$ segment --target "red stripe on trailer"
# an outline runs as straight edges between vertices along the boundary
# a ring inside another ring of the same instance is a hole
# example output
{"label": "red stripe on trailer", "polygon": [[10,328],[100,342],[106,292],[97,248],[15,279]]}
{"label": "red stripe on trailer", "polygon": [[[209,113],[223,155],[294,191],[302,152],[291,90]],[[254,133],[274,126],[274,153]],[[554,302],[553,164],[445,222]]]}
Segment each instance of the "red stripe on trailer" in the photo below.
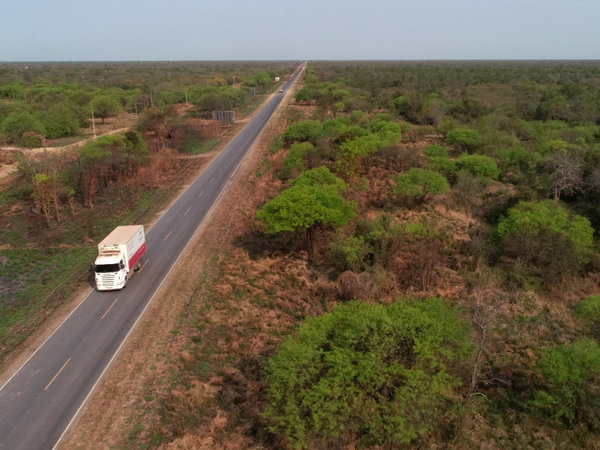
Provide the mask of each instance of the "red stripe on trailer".
{"label": "red stripe on trailer", "polygon": [[145,241],[131,258],[129,262],[129,270],[132,270],[134,267],[139,261],[146,251],[146,244]]}

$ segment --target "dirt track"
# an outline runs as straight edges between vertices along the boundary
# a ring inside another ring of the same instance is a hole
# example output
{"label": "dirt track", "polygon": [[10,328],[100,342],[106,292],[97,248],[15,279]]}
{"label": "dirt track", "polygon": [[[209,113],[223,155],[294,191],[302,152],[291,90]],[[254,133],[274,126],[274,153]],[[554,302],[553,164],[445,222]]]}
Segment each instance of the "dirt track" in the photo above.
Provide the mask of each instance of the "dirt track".
{"label": "dirt track", "polygon": [[[63,146],[53,147],[45,147],[29,149],[23,148],[10,148],[10,151],[19,151],[25,154],[36,156],[40,155],[46,152],[49,153],[53,153],[62,152],[74,149],[94,139],[93,137],[86,137],[75,143]],[[4,178],[8,177],[16,171],[18,167],[18,163],[15,162],[10,164],[0,164],[0,183]],[[119,132],[128,131],[130,127],[120,128],[107,131],[97,135],[97,136],[114,134]],[[0,148],[0,152],[6,149]]]}

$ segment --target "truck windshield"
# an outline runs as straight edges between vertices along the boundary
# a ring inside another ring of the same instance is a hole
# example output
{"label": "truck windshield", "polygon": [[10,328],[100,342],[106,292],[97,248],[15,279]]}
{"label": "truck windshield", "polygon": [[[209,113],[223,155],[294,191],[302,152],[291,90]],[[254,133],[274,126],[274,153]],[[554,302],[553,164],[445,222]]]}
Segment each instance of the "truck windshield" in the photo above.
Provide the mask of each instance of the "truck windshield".
{"label": "truck windshield", "polygon": [[95,268],[95,272],[98,273],[108,273],[117,272],[121,269],[119,264],[102,264],[100,265],[96,265]]}

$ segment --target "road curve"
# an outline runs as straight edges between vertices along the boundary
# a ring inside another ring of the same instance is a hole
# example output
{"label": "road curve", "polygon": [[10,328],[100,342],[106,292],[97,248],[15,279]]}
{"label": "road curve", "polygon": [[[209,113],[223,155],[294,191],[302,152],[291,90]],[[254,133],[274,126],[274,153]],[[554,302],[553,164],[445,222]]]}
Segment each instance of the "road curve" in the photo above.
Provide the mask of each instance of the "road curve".
{"label": "road curve", "polygon": [[187,245],[231,178],[247,152],[283,98],[284,94],[304,67],[304,63],[284,86],[283,93],[279,92],[266,104],[163,215],[146,234],[148,251],[142,262],[142,269],[132,277],[125,290],[110,292],[92,291],[16,373],[0,389],[0,449],[19,450],[51,449],[56,446],[94,389]]}

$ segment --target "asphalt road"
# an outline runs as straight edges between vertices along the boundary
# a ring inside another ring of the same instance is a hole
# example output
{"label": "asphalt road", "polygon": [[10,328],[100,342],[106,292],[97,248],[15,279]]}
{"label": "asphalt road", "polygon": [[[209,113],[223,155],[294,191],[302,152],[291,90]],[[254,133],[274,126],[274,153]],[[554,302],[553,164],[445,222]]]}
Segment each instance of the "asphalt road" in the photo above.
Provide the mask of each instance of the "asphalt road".
{"label": "asphalt road", "polygon": [[132,277],[125,290],[110,292],[91,292],[20,369],[0,389],[0,449],[53,449],[74,420],[131,331],[229,181],[249,149],[283,98],[285,92],[293,81],[284,84],[284,93],[277,93],[200,175],[146,234],[147,252],[142,261],[142,269]]}

